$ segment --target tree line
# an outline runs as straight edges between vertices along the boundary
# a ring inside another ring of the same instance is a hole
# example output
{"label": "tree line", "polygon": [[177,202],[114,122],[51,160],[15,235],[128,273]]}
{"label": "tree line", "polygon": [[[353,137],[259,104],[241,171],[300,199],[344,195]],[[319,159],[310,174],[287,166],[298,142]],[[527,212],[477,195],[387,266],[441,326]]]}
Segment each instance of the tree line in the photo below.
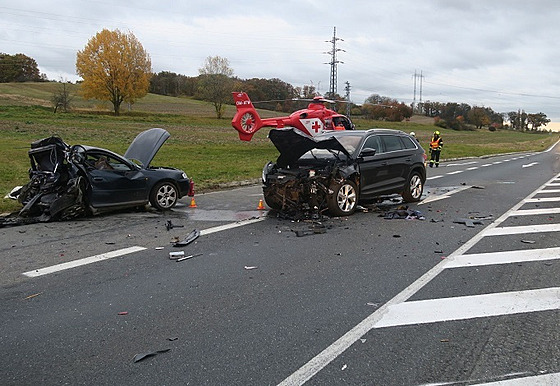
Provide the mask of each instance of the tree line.
{"label": "tree line", "polygon": [[[256,107],[283,112],[290,112],[305,107],[310,99],[320,94],[313,86],[296,87],[277,78],[267,79],[258,78],[242,79],[235,77],[227,59],[216,56],[206,58],[197,76],[191,77],[167,71],[152,73],[150,56],[131,32],[123,33],[117,29],[112,31],[104,29],[89,40],[84,49],[77,52],[76,71],[82,78],[81,91],[82,97],[112,102],[114,114],[118,116],[122,102],[132,104],[149,92],[162,95],[177,97],[181,96],[208,101],[214,105],[217,118],[222,118],[226,105],[232,103],[232,91],[244,91],[248,93]],[[489,107],[470,106],[464,103],[446,103],[426,101],[414,106],[410,106],[393,98],[373,94],[361,105],[352,104],[339,95],[333,95],[336,111],[350,111],[352,115],[376,120],[399,121],[410,118],[415,112],[435,119],[435,125],[456,130],[487,127],[491,130],[505,127],[515,130],[538,130],[550,121],[544,113],[528,114],[521,110],[498,114]],[[9,55],[0,53],[0,82],[47,81],[46,75],[40,73],[35,60],[23,54]],[[53,98],[54,109],[68,110],[71,98],[65,86]]]}
{"label": "tree line", "polygon": [[4,53],[0,53],[0,83],[36,81],[47,81],[47,76],[44,74],[40,74],[36,61],[32,58],[21,53],[11,55]]}

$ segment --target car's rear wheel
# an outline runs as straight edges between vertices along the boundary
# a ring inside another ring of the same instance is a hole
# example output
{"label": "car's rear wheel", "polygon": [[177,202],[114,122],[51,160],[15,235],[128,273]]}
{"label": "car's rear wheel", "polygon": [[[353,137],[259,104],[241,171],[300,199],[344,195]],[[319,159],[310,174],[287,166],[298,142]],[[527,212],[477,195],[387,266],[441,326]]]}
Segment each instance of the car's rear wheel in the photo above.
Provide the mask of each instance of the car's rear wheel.
{"label": "car's rear wheel", "polygon": [[152,206],[159,210],[166,210],[170,209],[175,206],[178,200],[178,190],[176,186],[172,182],[168,182],[160,182],[155,185],[151,191],[149,199]]}
{"label": "car's rear wheel", "polygon": [[420,201],[421,197],[423,193],[423,189],[424,185],[422,177],[418,172],[412,172],[405,186],[404,190],[402,194],[403,200],[407,202],[415,202]]}
{"label": "car's rear wheel", "polygon": [[330,186],[330,190],[334,193],[328,195],[327,200],[327,205],[330,213],[335,216],[347,216],[352,214],[355,212],[358,200],[358,193],[356,185],[353,181],[346,180],[340,183],[334,183]]}

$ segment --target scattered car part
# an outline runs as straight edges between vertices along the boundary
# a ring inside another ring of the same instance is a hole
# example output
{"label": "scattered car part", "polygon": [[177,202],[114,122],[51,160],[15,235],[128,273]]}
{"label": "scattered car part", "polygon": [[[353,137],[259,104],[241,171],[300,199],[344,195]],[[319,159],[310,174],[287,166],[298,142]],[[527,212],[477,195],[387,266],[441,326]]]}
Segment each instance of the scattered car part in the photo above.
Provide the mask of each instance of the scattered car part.
{"label": "scattered car part", "polygon": [[182,257],[176,260],[178,262],[179,262],[196,257],[203,255],[202,253],[197,253],[199,254],[194,254],[187,256]]}
{"label": "scattered car part", "polygon": [[175,242],[173,245],[174,247],[178,247],[185,246],[189,244],[195,240],[200,236],[200,231],[196,229],[192,231],[191,231],[184,240]]}

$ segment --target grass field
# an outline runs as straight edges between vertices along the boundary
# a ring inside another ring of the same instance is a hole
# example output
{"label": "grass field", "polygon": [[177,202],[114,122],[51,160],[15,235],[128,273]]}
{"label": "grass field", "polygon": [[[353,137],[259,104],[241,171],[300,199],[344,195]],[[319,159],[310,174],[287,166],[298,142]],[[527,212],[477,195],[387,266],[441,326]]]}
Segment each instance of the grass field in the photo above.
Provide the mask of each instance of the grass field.
{"label": "grass field", "polygon": [[[0,163],[0,213],[20,208],[16,202],[3,198],[14,186],[25,184],[28,180],[29,159],[27,153],[31,142],[52,135],[59,135],[69,144],[86,144],[107,148],[122,154],[136,135],[141,131],[154,127],[161,127],[171,132],[171,137],[162,148],[152,163],[153,165],[172,166],[185,170],[194,180],[198,192],[217,188],[235,182],[256,180],[260,177],[263,165],[270,160],[275,160],[279,154],[267,138],[268,129],[259,130],[251,142],[241,142],[230,123],[235,111],[233,105],[226,108],[225,119],[216,120],[212,104],[185,98],[175,98],[149,94],[130,108],[123,106],[122,114],[117,117],[110,114],[110,105],[84,100],[78,95],[78,86],[69,84],[72,97],[72,112],[54,114],[50,102],[51,97],[60,85],[56,83],[0,83],[0,152],[2,159]],[[383,127],[415,132],[425,148],[434,130],[440,130],[444,141],[443,159],[522,151],[537,151],[545,149],[558,140],[558,134],[539,133],[535,134],[504,131],[456,131],[439,129],[432,125],[430,120],[413,118],[410,122],[397,123],[354,120],[358,129]],[[269,111],[261,111],[263,117],[278,115]]]}

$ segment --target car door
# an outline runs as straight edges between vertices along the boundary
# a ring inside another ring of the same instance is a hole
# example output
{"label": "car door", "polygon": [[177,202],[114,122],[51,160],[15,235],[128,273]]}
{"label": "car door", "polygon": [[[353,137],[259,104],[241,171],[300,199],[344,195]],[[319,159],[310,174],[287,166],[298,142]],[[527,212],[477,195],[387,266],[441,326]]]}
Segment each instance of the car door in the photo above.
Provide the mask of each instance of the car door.
{"label": "car door", "polygon": [[148,195],[147,186],[147,179],[142,170],[137,168],[123,160],[109,154],[98,152],[88,153],[88,162],[91,166],[88,171],[88,179],[91,186],[90,197],[90,202],[91,206],[98,208],[110,206],[117,206],[141,204],[147,202]]}
{"label": "car door", "polygon": [[[389,172],[383,143],[379,135],[373,134],[367,137],[363,143],[358,158],[358,165],[360,173],[360,198],[366,200],[374,197],[384,190],[387,178]],[[365,153],[371,149],[375,149],[375,155]]]}

